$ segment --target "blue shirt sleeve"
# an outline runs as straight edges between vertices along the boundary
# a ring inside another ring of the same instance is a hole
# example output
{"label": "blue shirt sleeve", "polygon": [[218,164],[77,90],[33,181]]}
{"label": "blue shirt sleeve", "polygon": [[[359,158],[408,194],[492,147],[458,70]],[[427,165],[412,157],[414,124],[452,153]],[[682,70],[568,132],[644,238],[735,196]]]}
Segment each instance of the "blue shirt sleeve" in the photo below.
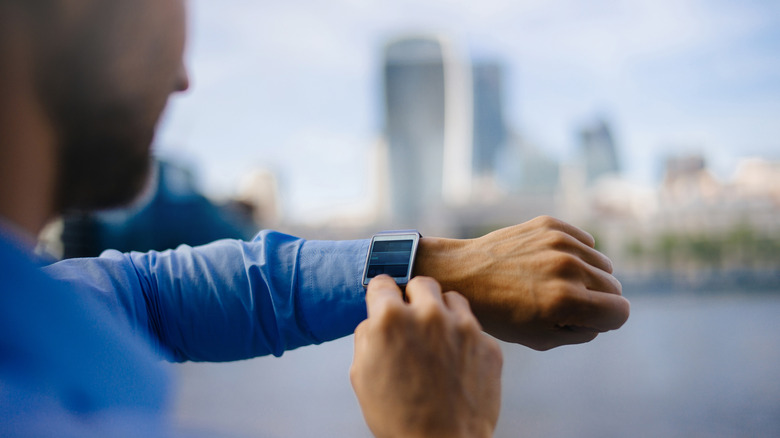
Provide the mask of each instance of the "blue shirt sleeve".
{"label": "blue shirt sleeve", "polygon": [[361,275],[369,242],[365,240],[347,241],[309,241],[273,231],[263,231],[251,241],[223,240],[199,247],[184,246],[164,252],[130,253],[107,251],[97,258],[64,260],[45,268],[48,274],[96,296],[119,318],[136,330],[147,334],[153,346],[168,359],[176,361],[230,361],[270,354],[281,355],[284,351],[311,344],[316,344],[351,334],[366,314]]}

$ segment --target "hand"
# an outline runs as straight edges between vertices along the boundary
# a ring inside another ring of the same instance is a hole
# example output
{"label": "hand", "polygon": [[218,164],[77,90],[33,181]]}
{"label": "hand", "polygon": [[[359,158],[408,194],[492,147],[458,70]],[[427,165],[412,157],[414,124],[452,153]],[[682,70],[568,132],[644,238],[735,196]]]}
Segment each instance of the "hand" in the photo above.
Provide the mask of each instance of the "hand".
{"label": "hand", "polygon": [[481,332],[481,327],[471,312],[467,300],[455,291],[442,294],[439,284],[431,278],[418,277],[412,280],[405,289],[410,303],[403,302],[401,291],[389,276],[378,276],[369,284],[366,297],[369,317],[355,330],[355,354],[350,373],[351,381],[368,425],[376,437],[492,437],[500,409],[500,382],[502,356],[498,343]]}
{"label": "hand", "polygon": [[504,341],[520,343],[538,350],[545,350],[562,345],[588,342],[601,333],[621,327],[629,317],[630,304],[622,295],[622,286],[612,275],[612,265],[609,259],[594,249],[595,241],[587,232],[551,217],[540,217],[523,224],[499,230],[476,239],[466,240],[431,238],[421,238],[414,274],[434,277],[447,289],[458,290],[470,301],[471,307],[488,333]]}

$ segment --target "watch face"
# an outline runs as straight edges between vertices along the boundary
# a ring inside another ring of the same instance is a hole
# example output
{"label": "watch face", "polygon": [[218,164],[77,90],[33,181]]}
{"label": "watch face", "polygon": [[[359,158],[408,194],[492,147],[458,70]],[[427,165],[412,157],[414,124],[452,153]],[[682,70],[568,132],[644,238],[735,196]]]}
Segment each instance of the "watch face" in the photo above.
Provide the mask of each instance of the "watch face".
{"label": "watch face", "polygon": [[366,264],[363,283],[366,285],[373,278],[379,275],[384,274],[391,276],[400,284],[404,284],[408,282],[415,253],[418,240],[418,236],[413,234],[402,235],[376,236],[372,240],[368,258]]}

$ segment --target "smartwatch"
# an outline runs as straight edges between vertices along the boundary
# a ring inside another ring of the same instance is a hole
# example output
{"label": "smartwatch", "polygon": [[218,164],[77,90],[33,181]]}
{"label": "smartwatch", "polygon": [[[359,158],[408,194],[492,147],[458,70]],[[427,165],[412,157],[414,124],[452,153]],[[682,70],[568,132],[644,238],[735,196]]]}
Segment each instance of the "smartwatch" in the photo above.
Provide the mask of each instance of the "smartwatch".
{"label": "smartwatch", "polygon": [[419,240],[423,236],[416,230],[397,230],[395,231],[385,231],[374,235],[371,240],[366,260],[362,281],[363,286],[367,287],[372,278],[382,274],[386,274],[393,278],[398,285],[402,287],[406,285],[411,278]]}

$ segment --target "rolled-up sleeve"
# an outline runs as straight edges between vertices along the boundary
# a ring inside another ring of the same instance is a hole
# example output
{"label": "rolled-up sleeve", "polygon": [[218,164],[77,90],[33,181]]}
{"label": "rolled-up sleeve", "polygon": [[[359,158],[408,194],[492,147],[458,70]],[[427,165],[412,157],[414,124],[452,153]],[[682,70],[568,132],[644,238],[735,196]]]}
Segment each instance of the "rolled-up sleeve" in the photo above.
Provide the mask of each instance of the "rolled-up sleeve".
{"label": "rolled-up sleeve", "polygon": [[368,244],[367,240],[341,241],[309,241],[273,231],[262,231],[252,241],[222,240],[199,247],[184,246],[164,252],[126,253],[107,251],[98,258],[65,260],[45,268],[49,274],[87,293],[96,295],[118,318],[123,319],[134,329],[148,336],[154,347],[167,358],[176,361],[230,361],[270,354],[280,355],[285,351],[305,345],[321,343],[351,334],[366,314],[361,275]]}

